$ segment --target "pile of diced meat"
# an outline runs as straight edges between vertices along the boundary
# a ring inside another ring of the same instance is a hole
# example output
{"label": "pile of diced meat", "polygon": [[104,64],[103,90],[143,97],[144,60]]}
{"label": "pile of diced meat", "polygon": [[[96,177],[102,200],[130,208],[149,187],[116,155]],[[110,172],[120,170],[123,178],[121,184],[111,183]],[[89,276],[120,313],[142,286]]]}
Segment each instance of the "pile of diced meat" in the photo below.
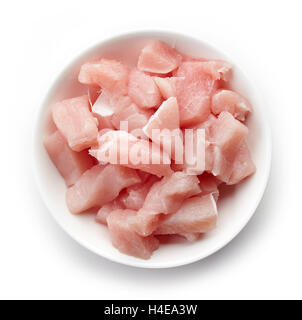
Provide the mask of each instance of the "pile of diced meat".
{"label": "pile of diced meat", "polygon": [[[217,203],[219,196],[219,184],[234,185],[254,173],[255,169],[246,140],[248,129],[245,123],[251,109],[249,102],[239,94],[228,89],[228,82],[231,76],[231,65],[225,61],[191,58],[183,55],[163,42],[151,41],[141,50],[136,67],[132,69],[118,61],[103,58],[83,64],[79,72],[78,81],[87,87],[87,94],[58,102],[52,106],[52,119],[55,125],[53,130],[47,133],[44,140],[45,147],[52,161],[67,184],[66,199],[67,205],[71,213],[78,214],[97,209],[96,221],[108,227],[112,243],[120,252],[147,260],[159,246],[161,236],[179,236],[190,241],[196,241],[201,235],[215,228],[217,220]],[[175,130],[179,133],[177,143],[184,143],[182,135],[186,129],[192,129],[193,133],[200,129],[204,129],[205,137],[205,155],[200,167],[193,167],[187,163],[176,163],[174,149],[166,150],[159,137],[151,135],[153,129],[164,129]],[[127,143],[147,158],[155,158],[166,160],[155,164],[133,161],[127,149],[121,148],[116,161],[111,161],[107,154],[114,146],[112,140],[123,146]],[[128,125],[128,132],[121,126],[125,121]]]}

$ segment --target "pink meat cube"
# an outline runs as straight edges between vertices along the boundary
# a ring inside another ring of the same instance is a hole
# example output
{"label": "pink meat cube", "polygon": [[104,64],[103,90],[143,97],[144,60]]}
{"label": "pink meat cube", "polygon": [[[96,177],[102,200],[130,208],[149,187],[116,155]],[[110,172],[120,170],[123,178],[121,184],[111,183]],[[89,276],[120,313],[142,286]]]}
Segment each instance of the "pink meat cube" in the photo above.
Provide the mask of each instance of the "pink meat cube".
{"label": "pink meat cube", "polygon": [[213,140],[216,145],[220,147],[223,153],[232,153],[236,150],[248,133],[248,128],[243,124],[234,118],[230,113],[226,112],[222,112],[219,116],[217,121],[213,127]]}
{"label": "pink meat cube", "polygon": [[127,89],[128,82],[129,72],[128,68],[118,61],[106,59],[102,59],[98,61],[86,63],[82,65],[78,78],[79,82],[87,85],[96,86],[103,88],[112,92],[118,92],[121,94],[127,94]]}
{"label": "pink meat cube", "polygon": [[211,76],[203,71],[199,66],[199,62],[183,62],[179,68],[176,74],[179,77],[184,77],[184,80],[180,82],[176,82],[176,94],[180,112],[180,125],[183,127],[191,126],[197,124],[206,120],[210,114],[211,95],[217,87],[217,81],[213,80]]}
{"label": "pink meat cube", "polygon": [[213,95],[211,109],[213,113],[217,115],[224,111],[231,113],[235,118],[241,121],[245,121],[248,114],[252,111],[251,106],[247,100],[234,91],[228,90],[223,89],[218,91]]}
{"label": "pink meat cube", "polygon": [[138,139],[134,136],[124,131],[110,131],[99,137],[98,142],[98,147],[94,149],[90,149],[89,153],[102,163],[120,164],[120,165],[141,170],[158,176],[168,176],[172,174],[170,166],[171,161],[169,155],[162,151],[157,145],[142,139]]}
{"label": "pink meat cube", "polygon": [[66,196],[67,205],[71,213],[77,214],[94,207],[100,207],[116,198],[121,190],[132,185],[140,182],[140,179],[135,170],[115,165],[96,165],[85,172],[75,184],[75,185],[67,189]]}
{"label": "pink meat cube", "polygon": [[92,167],[94,162],[92,157],[88,153],[87,151],[76,152],[70,149],[65,138],[61,135],[59,131],[56,131],[51,134],[45,137],[44,141],[44,145],[53,163],[56,167],[68,186],[70,186],[74,184],[86,170]]}
{"label": "pink meat cube", "polygon": [[229,180],[231,173],[232,169],[232,165],[242,141],[243,141],[247,134],[248,130],[246,126],[239,121],[234,118],[230,113],[226,112],[222,112],[219,116],[217,121],[212,128],[212,138],[213,144],[212,148],[213,164],[212,173],[220,179],[221,181],[226,182]]}
{"label": "pink meat cube", "polygon": [[159,248],[159,241],[153,236],[143,237],[134,232],[128,220],[136,216],[136,211],[130,210],[115,210],[107,217],[107,221],[111,239],[113,246],[123,253],[140,258],[145,259],[149,259],[154,251]]}
{"label": "pink meat cube", "polygon": [[163,150],[168,153],[171,158],[175,159],[176,148],[178,153],[182,156],[183,154],[183,143],[182,134],[179,128],[179,112],[177,100],[175,97],[172,97],[167,100],[165,100],[157,110],[150,118],[148,122],[143,129],[144,133],[155,143],[162,147]]}
{"label": "pink meat cube", "polygon": [[184,173],[180,172],[173,173],[170,177],[166,177],[152,186],[145,200],[143,207],[157,212],[158,213],[163,213],[167,214],[175,212],[180,206],[184,199],[192,196],[197,194],[201,192],[199,185],[199,181],[197,177],[192,175],[188,175]]}
{"label": "pink meat cube", "polygon": [[166,74],[172,71],[178,67],[183,57],[174,49],[170,47],[166,44],[160,41],[152,41],[143,48],[138,60],[138,69],[142,71],[161,74]]}
{"label": "pink meat cube", "polygon": [[238,183],[249,176],[255,173],[256,169],[255,165],[251,157],[251,155],[247,144],[244,140],[239,148],[232,165],[232,172],[229,181],[226,183],[230,185],[234,184]]}
{"label": "pink meat cube", "polygon": [[158,107],[162,100],[161,95],[158,88],[155,83],[152,77],[134,68],[130,73],[129,80],[129,95],[138,106],[142,108],[151,108]]}
{"label": "pink meat cube", "polygon": [[89,106],[88,96],[85,95],[80,97],[64,100],[53,105],[52,109],[52,113],[53,119],[57,127],[60,132],[66,139],[71,149],[75,151],[81,151],[91,146],[96,143],[98,134],[97,122],[90,111]]}
{"label": "pink meat cube", "polygon": [[185,200],[180,208],[176,213],[163,217],[158,227],[155,232],[155,234],[178,234],[199,233],[203,233],[208,232],[215,228],[217,219],[217,210],[216,203],[212,195],[208,194],[203,196],[196,196]]}
{"label": "pink meat cube", "polygon": [[138,211],[138,214],[132,222],[133,228],[140,234],[145,236],[151,234],[157,226],[160,218],[160,214],[168,214],[176,212],[180,207],[185,199],[198,194],[202,192],[199,186],[199,181],[197,177],[192,175],[187,175],[181,172],[176,172],[170,177],[166,177],[152,186],[145,199],[142,209]]}
{"label": "pink meat cube", "polygon": [[101,116],[106,117],[112,116],[112,115],[121,111],[128,107],[132,104],[132,101],[129,96],[120,94],[119,92],[113,92],[103,89],[101,93],[98,97],[94,104],[92,105],[92,109],[93,113],[98,114]]}

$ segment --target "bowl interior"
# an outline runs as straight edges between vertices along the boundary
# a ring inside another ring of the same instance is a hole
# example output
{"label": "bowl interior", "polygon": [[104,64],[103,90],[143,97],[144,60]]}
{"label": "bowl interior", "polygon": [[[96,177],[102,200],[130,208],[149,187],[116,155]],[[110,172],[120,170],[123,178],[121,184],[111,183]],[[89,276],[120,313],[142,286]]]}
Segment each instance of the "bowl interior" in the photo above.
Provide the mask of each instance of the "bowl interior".
{"label": "bowl interior", "polygon": [[[71,63],[59,76],[51,88],[38,113],[34,135],[34,170],[40,192],[48,208],[56,220],[69,235],[84,246],[99,255],[117,262],[138,267],[157,268],[172,267],[187,264],[203,258],[220,249],[236,236],[252,216],[262,197],[269,176],[271,147],[270,134],[266,119],[263,110],[265,106],[259,95],[250,81],[233,61],[222,53],[203,42],[183,35],[165,32],[142,32],[117,37],[103,42],[87,51]],[[120,253],[111,245],[107,228],[95,222],[93,213],[76,216],[69,213],[65,203],[65,192],[66,188],[63,180],[50,160],[43,146],[43,136],[45,132],[50,111],[50,105],[54,102],[64,98],[70,98],[87,92],[86,88],[77,82],[77,74],[82,63],[101,57],[115,58],[131,66],[135,65],[141,48],[149,39],[158,39],[164,41],[183,53],[190,56],[223,59],[233,64],[233,78],[231,82],[231,87],[249,99],[253,106],[254,110],[248,121],[248,125],[250,132],[248,140],[257,171],[253,176],[239,185],[232,187],[223,188],[221,197],[218,203],[219,218],[217,228],[195,243],[189,243],[181,240],[161,246],[153,255],[151,259],[146,261],[127,256]]]}

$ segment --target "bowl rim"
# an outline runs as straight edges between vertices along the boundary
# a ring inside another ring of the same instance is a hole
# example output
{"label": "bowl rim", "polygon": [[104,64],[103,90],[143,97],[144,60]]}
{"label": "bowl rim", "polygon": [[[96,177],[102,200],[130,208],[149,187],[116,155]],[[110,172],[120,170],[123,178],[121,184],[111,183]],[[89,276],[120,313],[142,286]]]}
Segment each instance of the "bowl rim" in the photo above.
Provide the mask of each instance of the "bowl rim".
{"label": "bowl rim", "polygon": [[[35,182],[39,193],[48,211],[56,222],[72,239],[85,248],[97,255],[110,261],[124,265],[135,267],[150,269],[162,269],[173,268],[190,264],[202,260],[219,251],[231,242],[246,226],[256,211],[264,195],[269,179],[271,171],[272,153],[272,137],[270,125],[265,110],[261,111],[266,142],[267,147],[266,154],[266,166],[264,174],[263,183],[259,189],[252,208],[237,230],[209,249],[202,252],[202,254],[197,254],[172,263],[165,261],[161,263],[152,262],[152,256],[147,265],[145,261],[138,259],[129,261],[125,261],[117,256],[101,252],[96,247],[72,232],[68,227],[62,223],[54,213],[50,209],[46,195],[43,191],[42,181],[39,176],[36,156],[38,145],[39,121],[42,117],[45,106],[56,84],[67,71],[79,60],[86,55],[95,50],[100,46],[104,46],[109,42],[129,39],[135,36],[146,37],[153,36],[155,39],[157,36],[174,37],[182,37],[190,40],[199,42],[213,51],[221,54],[232,62],[228,55],[222,50],[202,39],[196,36],[192,36],[181,32],[176,32],[168,30],[151,30],[149,29],[115,34],[113,36],[103,37],[96,43],[82,51],[72,55],[69,63],[64,66],[62,70],[56,71],[45,91],[43,89],[43,96],[35,111],[32,133],[32,170]],[[264,102],[264,98],[255,85],[253,78],[242,68],[240,63],[235,65],[248,80],[249,85],[251,85],[259,100]]]}

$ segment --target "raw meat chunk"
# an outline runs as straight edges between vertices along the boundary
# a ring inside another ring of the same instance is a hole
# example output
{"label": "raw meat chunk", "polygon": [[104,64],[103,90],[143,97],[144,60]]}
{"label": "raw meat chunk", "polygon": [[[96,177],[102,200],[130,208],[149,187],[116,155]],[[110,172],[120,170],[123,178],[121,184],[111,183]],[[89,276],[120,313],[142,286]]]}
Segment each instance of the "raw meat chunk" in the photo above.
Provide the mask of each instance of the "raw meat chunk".
{"label": "raw meat chunk", "polygon": [[212,150],[213,154],[213,167],[212,171],[213,175],[217,176],[221,181],[228,182],[231,174],[233,162],[241,144],[248,132],[248,130],[246,126],[234,118],[230,113],[226,112],[222,112],[219,116],[217,121],[213,127],[212,137],[214,145]]}
{"label": "raw meat chunk", "polygon": [[79,82],[88,85],[94,86],[98,86],[104,89],[108,90],[112,92],[118,92],[121,94],[127,94],[128,87],[127,89],[128,82],[129,72],[128,68],[121,63],[115,60],[103,59],[98,61],[86,63],[82,65],[78,78]]}
{"label": "raw meat chunk", "polygon": [[147,195],[142,208],[132,222],[133,228],[140,234],[145,236],[150,234],[154,231],[158,224],[160,219],[160,214],[169,214],[177,211],[180,207],[185,199],[198,194],[202,192],[199,186],[199,181],[197,177],[192,175],[187,175],[181,172],[175,172],[171,177],[167,177],[158,182],[153,185]]}
{"label": "raw meat chunk", "polygon": [[93,166],[93,159],[86,151],[76,152],[70,149],[64,137],[60,133],[59,131],[55,131],[55,132],[45,137],[44,141],[44,145],[49,155],[49,156],[68,186],[73,185],[85,171]]}
{"label": "raw meat chunk", "polygon": [[88,97],[89,96],[85,95],[80,97],[64,100],[53,105],[52,109],[52,113],[53,119],[58,129],[61,133],[66,139],[71,149],[75,151],[81,151],[91,146],[96,143],[97,139],[98,131],[97,124],[92,114],[89,109],[89,104]]}
{"label": "raw meat chunk", "polygon": [[140,179],[135,170],[115,165],[96,165],[85,172],[75,184],[75,185],[69,188],[66,193],[66,197],[67,205],[71,213],[77,214],[85,211],[93,207],[101,206],[111,201],[116,198],[121,190],[132,185],[140,182]]}
{"label": "raw meat chunk", "polygon": [[204,233],[209,231],[215,228],[217,219],[217,210],[216,203],[212,195],[209,194],[204,196],[196,196],[185,200],[180,208],[176,213],[169,215],[163,217],[158,227],[155,232],[155,234],[176,234],[199,233]]}
{"label": "raw meat chunk", "polygon": [[138,60],[138,69],[142,71],[161,74],[166,74],[172,71],[178,67],[183,57],[174,49],[170,47],[164,43],[160,41],[152,41],[143,48]]}
{"label": "raw meat chunk", "polygon": [[99,137],[98,143],[98,148],[90,149],[89,153],[102,163],[120,164],[120,165],[141,170],[158,176],[168,176],[172,174],[170,166],[171,161],[169,155],[162,151],[160,149],[157,145],[148,141],[142,139],[138,139],[134,136],[124,131],[110,131]]}
{"label": "raw meat chunk", "polygon": [[233,91],[222,89],[224,90],[220,90],[213,95],[211,109],[213,113],[217,115],[221,113],[222,111],[226,111],[230,113],[237,119],[241,121],[245,121],[246,117],[251,111],[251,106],[248,101],[237,93]]}
{"label": "raw meat chunk", "polygon": [[130,210],[115,210],[107,217],[107,221],[111,239],[113,246],[123,253],[140,258],[145,259],[149,259],[154,251],[159,248],[159,241],[153,236],[143,237],[134,232],[129,222],[129,219],[136,216],[136,211]]}
{"label": "raw meat chunk", "polygon": [[130,74],[129,79],[129,95],[138,106],[142,108],[149,108],[158,107],[162,100],[161,95],[158,88],[155,83],[152,77],[136,69],[133,69]]}
{"label": "raw meat chunk", "polygon": [[152,136],[152,131],[153,129],[157,129],[161,130],[163,129],[167,129],[171,130],[179,128],[179,114],[177,100],[175,97],[172,97],[167,100],[166,99],[152,116],[148,122],[148,123],[144,128],[145,133],[150,137]]}
{"label": "raw meat chunk", "polygon": [[143,207],[157,212],[158,213],[163,213],[167,214],[175,212],[180,206],[184,199],[192,196],[197,194],[201,192],[199,185],[199,181],[197,177],[192,175],[188,175],[181,172],[175,172],[170,177],[166,177],[152,186],[145,200]]}
{"label": "raw meat chunk", "polygon": [[211,102],[211,96],[217,87],[217,81],[213,80],[211,76],[206,73],[198,67],[199,62],[183,62],[179,68],[176,74],[179,77],[184,77],[185,79],[180,82],[176,82],[176,95],[179,106],[180,114],[180,126],[185,127],[197,124],[206,120],[210,114]]}
{"label": "raw meat chunk", "polygon": [[236,150],[248,133],[248,130],[246,126],[234,118],[229,112],[223,112],[219,115],[218,120],[213,128],[213,140],[215,144],[219,146],[223,152],[232,152]]}
{"label": "raw meat chunk", "polygon": [[121,95],[120,93],[113,93],[107,90],[103,89],[101,93],[95,102],[92,107],[92,111],[96,114],[98,114],[104,117],[112,116],[115,113],[117,113],[128,107],[132,104],[132,101],[129,96],[125,95]]}
{"label": "raw meat chunk", "polygon": [[177,101],[175,97],[172,97],[167,100],[165,100],[157,110],[151,117],[148,122],[143,129],[144,133],[155,143],[162,147],[163,150],[168,153],[171,158],[175,159],[175,155],[176,149],[178,154],[183,155],[183,143],[182,134],[179,128],[179,113]]}
{"label": "raw meat chunk", "polygon": [[243,142],[239,148],[232,166],[232,172],[229,181],[227,181],[227,184],[231,185],[239,183],[240,181],[253,174],[256,170],[256,168],[251,157],[251,155],[247,144],[244,140]]}

